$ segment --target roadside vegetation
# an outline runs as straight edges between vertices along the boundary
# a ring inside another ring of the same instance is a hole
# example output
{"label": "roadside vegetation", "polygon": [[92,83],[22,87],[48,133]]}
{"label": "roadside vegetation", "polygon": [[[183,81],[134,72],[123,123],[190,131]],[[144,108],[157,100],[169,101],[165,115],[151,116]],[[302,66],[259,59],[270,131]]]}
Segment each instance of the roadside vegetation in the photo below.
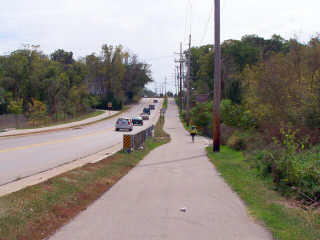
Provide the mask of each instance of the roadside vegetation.
{"label": "roadside vegetation", "polygon": [[[298,228],[304,226],[314,231],[313,238],[285,237],[286,233],[275,235],[277,239],[320,239],[318,230],[319,226],[320,192],[320,66],[320,40],[318,36],[314,37],[307,43],[301,43],[294,39],[286,40],[275,34],[271,39],[266,39],[253,35],[248,35],[239,40],[227,40],[222,45],[222,99],[220,107],[222,126],[222,144],[226,145],[232,149],[243,152],[244,156],[231,163],[227,160],[234,167],[245,168],[260,181],[269,183],[269,187],[283,197],[283,207],[289,211],[302,213],[307,216],[312,216],[313,221],[306,222],[304,217],[296,221],[287,220]],[[213,126],[212,128],[213,95],[208,93],[213,93],[213,65],[214,54],[212,44],[191,49],[192,69],[193,78],[191,84],[193,90],[192,95],[191,123],[197,126],[200,134],[212,138]],[[259,192],[252,187],[252,196],[259,198]],[[186,114],[184,110],[181,114],[182,121],[186,119]],[[229,174],[238,174],[238,171],[230,171]],[[277,213],[270,211],[271,216]],[[268,220],[264,218],[266,225]],[[297,224],[301,220],[303,224]]]}
{"label": "roadside vegetation", "polygon": [[17,115],[22,114],[27,117],[30,127],[50,124],[54,122],[69,120],[91,112],[98,108],[101,109],[107,109],[108,103],[112,103],[112,110],[118,110],[122,109],[123,105],[138,101],[143,94],[144,86],[148,83],[152,81],[151,76],[150,66],[138,60],[137,55],[131,55],[120,46],[112,46],[107,44],[102,46],[100,55],[92,54],[75,60],[72,53],[61,49],[57,50],[50,55],[46,55],[38,49],[38,46],[27,46],[23,49],[16,50],[7,55],[0,56],[0,115],[9,113]]}
{"label": "roadside vegetation", "polygon": [[[222,45],[223,71],[221,111],[222,129],[222,143],[227,145],[234,149],[245,151],[247,159],[253,168],[257,168],[263,177],[271,177],[280,192],[308,205],[318,207],[320,199],[320,81],[320,69],[320,41],[318,37],[314,37],[306,44],[300,43],[294,39],[286,40],[276,35],[267,40],[254,35],[244,37],[240,40],[227,40]],[[213,57],[212,46],[208,45],[192,49],[192,70],[195,77],[192,83],[195,93],[212,92],[213,72],[211,67]],[[212,101],[200,103],[194,102],[191,112],[191,122],[197,126],[202,134],[212,137],[212,113],[213,105]],[[180,114],[185,119],[185,111]]]}
{"label": "roadside vegetation", "polygon": [[170,136],[163,131],[164,118],[155,125],[155,134],[154,138],[149,138],[146,142],[143,150],[135,151],[130,154],[119,152],[112,156],[106,158],[98,163],[90,164],[66,173],[40,184],[26,188],[22,190],[0,198],[0,240],[38,240],[45,239],[51,235],[59,228],[65,224],[86,208],[103,194],[141,160],[153,149],[170,141]]}
{"label": "roadside vegetation", "polygon": [[249,208],[249,213],[264,224],[273,234],[274,239],[289,240],[316,240],[320,239],[320,214],[311,210],[313,208],[307,208],[303,209],[297,206],[295,202],[286,199],[273,190],[274,185],[270,179],[261,179],[258,169],[252,169],[242,153],[234,150],[228,147],[222,147],[220,153],[212,153],[212,147],[207,148],[208,155],[213,163],[226,181],[237,194],[242,198]]}

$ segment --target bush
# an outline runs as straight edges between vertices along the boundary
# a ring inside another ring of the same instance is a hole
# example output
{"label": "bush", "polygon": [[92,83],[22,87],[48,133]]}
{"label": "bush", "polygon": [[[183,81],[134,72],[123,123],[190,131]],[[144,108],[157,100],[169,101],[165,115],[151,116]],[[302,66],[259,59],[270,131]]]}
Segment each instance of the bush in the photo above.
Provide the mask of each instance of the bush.
{"label": "bush", "polygon": [[243,150],[245,150],[246,146],[244,139],[236,135],[233,135],[228,139],[227,144],[228,146],[233,149],[238,151]]}
{"label": "bush", "polygon": [[316,201],[320,200],[320,145],[314,147],[308,150],[304,150],[305,143],[297,140],[296,137],[297,132],[290,129],[283,129],[282,127],[281,132],[281,141],[274,139],[274,144],[269,149],[257,153],[253,158],[253,164],[263,176],[271,175],[274,182],[278,185],[279,189],[286,193],[291,192],[298,193],[300,197],[301,197],[308,201],[312,200]]}
{"label": "bush", "polygon": [[232,127],[228,126],[224,124],[221,124],[221,144],[223,145],[227,145],[227,143],[229,139],[234,133],[236,129]]}
{"label": "bush", "polygon": [[30,124],[34,125],[32,126],[37,126],[48,122],[49,120],[47,109],[47,105],[44,103],[38,100],[34,99],[32,99],[32,103],[29,103],[28,106],[28,117]]}
{"label": "bush", "polygon": [[249,111],[245,111],[242,106],[234,104],[232,104],[231,100],[227,99],[225,99],[221,101],[221,119],[223,123],[229,126],[239,127],[244,129],[255,128],[257,124],[256,120],[253,116]]}
{"label": "bush", "polygon": [[[192,125],[194,125],[204,134],[210,136],[210,130],[212,133],[212,110],[213,106],[212,102],[208,102],[208,103],[199,104],[191,110],[191,119]],[[181,114],[184,116],[184,113]]]}

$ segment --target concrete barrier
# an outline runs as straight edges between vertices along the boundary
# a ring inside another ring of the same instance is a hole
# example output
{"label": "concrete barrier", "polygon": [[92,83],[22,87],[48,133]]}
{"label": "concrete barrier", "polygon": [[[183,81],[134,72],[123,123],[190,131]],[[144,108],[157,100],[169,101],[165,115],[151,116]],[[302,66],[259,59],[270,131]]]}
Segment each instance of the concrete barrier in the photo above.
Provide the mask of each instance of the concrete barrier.
{"label": "concrete barrier", "polygon": [[127,134],[123,135],[123,150],[130,153],[131,152],[134,150],[137,150],[141,148],[147,139],[148,137],[152,137],[153,135],[154,125],[152,125],[152,126],[141,131],[135,134]]}

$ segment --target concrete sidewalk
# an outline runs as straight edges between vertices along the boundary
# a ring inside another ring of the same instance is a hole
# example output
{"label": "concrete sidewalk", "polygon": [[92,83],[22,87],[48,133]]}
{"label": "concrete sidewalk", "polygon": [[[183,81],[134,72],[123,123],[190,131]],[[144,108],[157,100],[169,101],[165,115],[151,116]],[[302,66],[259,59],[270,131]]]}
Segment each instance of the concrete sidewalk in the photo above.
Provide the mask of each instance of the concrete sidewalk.
{"label": "concrete sidewalk", "polygon": [[93,117],[79,121],[63,124],[47,127],[38,128],[30,129],[23,129],[13,130],[2,132],[0,132],[0,137],[5,137],[23,135],[51,131],[60,130],[70,128],[77,127],[96,122],[112,116],[118,113],[118,111],[110,111],[106,110],[105,112],[95,117]]}
{"label": "concrete sidewalk", "polygon": [[204,148],[208,143],[206,139],[198,137],[193,145],[190,136],[184,129],[178,118],[178,110],[171,99],[166,116],[165,130],[171,135],[172,141],[154,150],[142,161],[112,188],[86,210],[52,236],[50,240],[81,239],[103,240],[107,239],[114,240],[150,240],[154,239],[187,240],[257,240],[272,239],[271,234],[248,216],[246,207],[238,197],[228,186],[220,176],[208,159]]}

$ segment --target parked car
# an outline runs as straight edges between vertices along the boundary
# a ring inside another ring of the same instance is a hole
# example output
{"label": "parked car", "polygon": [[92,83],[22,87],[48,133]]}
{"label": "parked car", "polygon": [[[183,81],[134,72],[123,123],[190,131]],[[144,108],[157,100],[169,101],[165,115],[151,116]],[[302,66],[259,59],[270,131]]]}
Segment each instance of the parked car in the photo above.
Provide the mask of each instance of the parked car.
{"label": "parked car", "polygon": [[159,100],[155,99],[154,98],[153,103],[158,103],[158,101]]}
{"label": "parked car", "polygon": [[120,118],[116,121],[115,130],[118,131],[121,129],[124,129],[130,131],[134,130],[133,129],[133,124],[131,120],[132,119],[124,118]]}
{"label": "parked car", "polygon": [[149,105],[149,109],[154,110],[155,109],[155,105],[151,104]]}
{"label": "parked car", "polygon": [[149,120],[149,115],[145,113],[142,113],[141,116],[143,120]]}
{"label": "parked car", "polygon": [[150,108],[144,108],[143,111],[143,113],[145,113],[149,115],[150,115]]}
{"label": "parked car", "polygon": [[132,120],[133,125],[138,125],[142,126],[143,125],[143,121],[142,117],[134,117]]}

